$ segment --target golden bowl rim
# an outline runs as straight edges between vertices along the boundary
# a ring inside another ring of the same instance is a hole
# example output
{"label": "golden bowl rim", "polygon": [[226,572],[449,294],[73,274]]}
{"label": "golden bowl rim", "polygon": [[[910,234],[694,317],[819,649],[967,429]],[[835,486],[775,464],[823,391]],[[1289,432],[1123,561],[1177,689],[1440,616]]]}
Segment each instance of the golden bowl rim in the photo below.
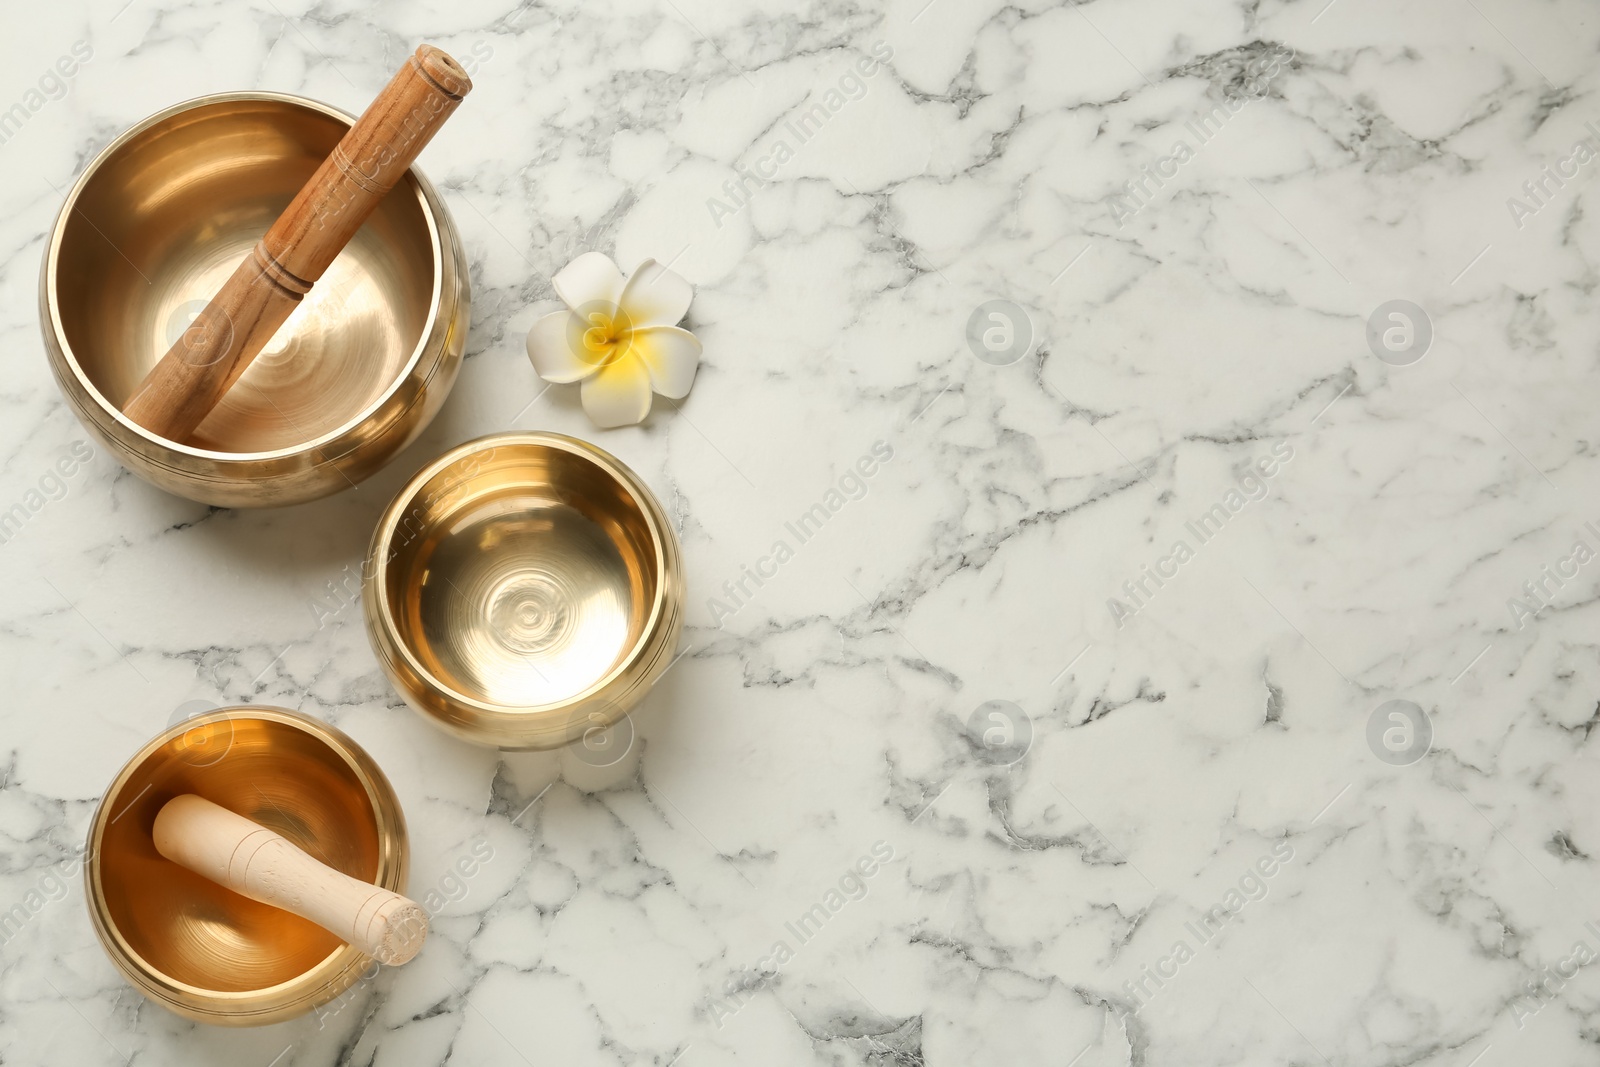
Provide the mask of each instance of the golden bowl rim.
{"label": "golden bowl rim", "polygon": [[[118,794],[133,774],[153,753],[193,728],[226,719],[261,719],[300,729],[333,750],[354,773],[366,791],[383,837],[384,823],[391,820],[397,853],[397,867],[402,877],[407,869],[409,842],[404,816],[392,786],[373,759],[349,736],[323,720],[290,709],[267,705],[238,704],[218,708],[172,725],[142,746],[122,767],[102,795],[90,823],[84,868],[86,901],[95,930],[119,969],[136,971],[135,987],[165,1006],[189,1017],[211,1017],[215,1021],[240,1021],[258,1015],[274,1019],[286,1018],[316,1005],[315,996],[354,963],[369,958],[347,942],[298,975],[274,985],[239,991],[215,990],[181,981],[154,965],[131,946],[110,917],[100,873],[100,843],[106,828],[107,800]],[[265,1002],[255,1011],[230,1011],[226,1006],[254,1000]],[[373,780],[360,756],[377,771],[380,781]],[[297,987],[304,989],[300,996],[283,1000],[283,994],[295,992]],[[195,1004],[218,1004],[217,1009]]]}
{"label": "golden bowl rim", "polygon": [[[597,445],[555,431],[504,431],[485,435],[455,446],[423,466],[404,485],[385,510],[375,530],[370,552],[367,584],[371,586],[376,618],[392,647],[433,692],[454,703],[489,715],[506,716],[519,721],[572,709],[598,697],[629,670],[655,642],[669,596],[669,565],[667,541],[657,513],[658,505],[652,492],[629,466]],[[556,448],[594,463],[625,489],[636,501],[650,531],[656,580],[650,613],[634,642],[607,673],[580,692],[559,701],[534,705],[502,704],[481,700],[448,684],[426,668],[403,637],[392,612],[386,579],[393,537],[402,516],[420,490],[432,477],[468,456],[506,446]]]}
{"label": "golden bowl rim", "polygon": [[345,436],[376,414],[407,381],[420,360],[424,358],[440,311],[445,251],[439,225],[424,190],[429,183],[415,162],[408,172],[418,181],[415,193],[428,230],[432,265],[432,287],[428,310],[417,344],[384,391],[352,418],[308,442],[270,451],[238,452],[204,449],[158,436],[127,417],[105,397],[84,372],[64,331],[56,282],[60,248],[67,222],[88,182],[128,142],[149,129],[184,112],[221,103],[238,102],[267,102],[297,105],[353,125],[357,117],[336,106],[296,94],[262,90],[241,90],[201,95],[173,104],[130,126],[100,150],[76,178],[54,220],[44,258],[41,283],[49,309],[50,327],[62,358],[83,391],[115,422],[149,443],[190,457],[230,463],[244,463],[282,459],[313,452]]}

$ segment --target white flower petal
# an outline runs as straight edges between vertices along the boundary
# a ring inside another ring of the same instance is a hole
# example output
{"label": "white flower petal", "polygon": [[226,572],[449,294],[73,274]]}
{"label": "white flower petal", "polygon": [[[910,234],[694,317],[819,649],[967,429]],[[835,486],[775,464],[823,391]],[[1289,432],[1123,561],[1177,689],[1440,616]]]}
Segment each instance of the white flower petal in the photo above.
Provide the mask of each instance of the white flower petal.
{"label": "white flower petal", "polygon": [[583,325],[572,312],[563,310],[546,315],[537,320],[528,334],[526,343],[528,355],[539,376],[548,382],[569,383],[587,378],[596,371],[598,365],[583,358],[573,340],[582,336]]}
{"label": "white flower petal", "polygon": [[652,398],[649,375],[642,360],[626,356],[610,364],[582,382],[581,398],[584,409],[594,423],[603,429],[635,424],[643,420],[650,411]]}
{"label": "white flower petal", "polygon": [[654,326],[674,326],[686,316],[693,294],[693,288],[687,280],[651,259],[646,259],[634,271],[622,291],[620,305],[630,324],[635,328]]}
{"label": "white flower petal", "polygon": [[654,391],[672,399],[683,398],[689,391],[694,381],[703,346],[689,331],[674,326],[656,326],[632,331],[628,336],[628,355],[635,357],[646,366]]}
{"label": "white flower petal", "polygon": [[593,304],[604,303],[608,309],[619,306],[625,283],[621,271],[611,259],[602,253],[590,251],[579,256],[556,274],[552,279],[552,285],[562,300],[574,311],[580,311]]}

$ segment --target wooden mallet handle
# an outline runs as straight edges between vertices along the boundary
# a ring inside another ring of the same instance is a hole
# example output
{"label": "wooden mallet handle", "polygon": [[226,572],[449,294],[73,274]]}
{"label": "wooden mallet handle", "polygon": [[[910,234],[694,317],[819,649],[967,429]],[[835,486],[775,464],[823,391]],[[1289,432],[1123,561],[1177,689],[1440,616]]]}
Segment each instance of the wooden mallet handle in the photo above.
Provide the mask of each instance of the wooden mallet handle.
{"label": "wooden mallet handle", "polygon": [[437,47],[421,45],[351,128],[207,306],[144,379],[122,408],[124,415],[156,434],[181,443],[190,436],[266,344],[470,90],[471,81],[457,62]]}
{"label": "wooden mallet handle", "polygon": [[155,818],[153,838],[160,855],[241,895],[286,910],[320,926],[382,963],[396,965],[409,961],[420,950],[428,929],[428,913],[412,900],[351,877],[316,860],[276,832],[198,796],[186,793],[166,803]]}

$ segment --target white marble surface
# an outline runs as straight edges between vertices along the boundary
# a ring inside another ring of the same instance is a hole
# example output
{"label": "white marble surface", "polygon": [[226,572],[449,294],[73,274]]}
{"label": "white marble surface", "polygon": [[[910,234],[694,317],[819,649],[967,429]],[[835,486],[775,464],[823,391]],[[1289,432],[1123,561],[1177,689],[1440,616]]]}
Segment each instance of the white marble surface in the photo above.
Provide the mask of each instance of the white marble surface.
{"label": "white marble surface", "polygon": [[[22,904],[28,919],[0,950],[0,1057],[6,1064],[592,1064],[1559,1065],[1597,1062],[1600,953],[1600,741],[1600,572],[1573,543],[1600,549],[1597,405],[1600,161],[1513,213],[1507,202],[1600,122],[1600,14],[1581,0],[1095,0],[1089,3],[903,0],[880,6],[684,0],[507,1],[73,0],[9,12],[0,108],[11,106],[80,40],[93,56],[0,147],[0,326],[9,374],[0,390],[0,509],[24,500],[84,433],[50,382],[34,312],[41,241],[69,181],[118,130],[179,98],[248,86],[304,93],[358,111],[421,38],[477,60],[475,95],[422,158],[461,227],[473,266],[474,320],[463,376],[438,421],[393,467],[352,492],[284,512],[217,512],[152,490],[99,453],[0,548],[0,911]],[[413,892],[450,891],[425,954],[324,1014],[249,1032],[196,1027],[146,1003],[119,979],[93,937],[78,882],[55,882],[116,768],[194,700],[278,704],[327,718],[368,746],[399,788],[413,832]],[[375,665],[355,609],[317,623],[404,475],[453,442],[515,425],[594,438],[641,471],[679,524],[693,597],[685,656],[644,704],[629,758],[602,772],[567,754],[507,758],[451,741],[402,707]],[[547,276],[582,247],[673,262],[698,288],[690,320],[706,347],[694,393],[637,429],[590,431],[570,386],[540,394],[521,337],[552,296]],[[707,599],[752,566],[880,440],[893,457],[720,626]],[[1027,308],[1037,343],[1009,367],[978,360],[963,336],[974,308],[996,298]],[[1382,762],[1366,742],[1369,717],[1389,699],[1413,700],[1432,716],[1433,750],[1409,767]],[[1424,307],[1436,336],[1422,361],[1395,367],[1368,349],[1366,319],[1393,298]],[[1033,743],[1012,766],[965,723],[991,699],[1022,708]],[[832,88],[837,112],[779,162],[776,138]],[[758,163],[772,178],[735,211],[722,186]],[[456,890],[446,871],[475,848],[494,857]],[[1186,525],[1220,502],[1228,521],[1204,543]],[[804,943],[786,926],[820,902],[828,921]],[[845,874],[878,843],[892,858],[858,884]],[[1114,205],[1146,164],[1167,177]],[[847,81],[875,46],[887,64]],[[1191,123],[1223,105],[1207,138]]]}

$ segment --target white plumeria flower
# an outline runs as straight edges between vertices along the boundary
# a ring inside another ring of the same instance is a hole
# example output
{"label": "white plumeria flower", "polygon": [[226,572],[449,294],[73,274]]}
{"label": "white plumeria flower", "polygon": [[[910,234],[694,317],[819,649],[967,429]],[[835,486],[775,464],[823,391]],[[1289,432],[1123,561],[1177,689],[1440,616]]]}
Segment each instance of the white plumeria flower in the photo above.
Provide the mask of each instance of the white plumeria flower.
{"label": "white plumeria flower", "polygon": [[539,376],[552,383],[581,382],[581,400],[586,413],[600,428],[637,424],[649,414],[653,391],[677,400],[689,393],[703,347],[690,332],[675,325],[685,317],[693,294],[689,282],[651,259],[645,259],[626,281],[616,264],[603,253],[586,252],[557,273],[551,283],[567,308],[539,318],[527,336],[527,352]]}

